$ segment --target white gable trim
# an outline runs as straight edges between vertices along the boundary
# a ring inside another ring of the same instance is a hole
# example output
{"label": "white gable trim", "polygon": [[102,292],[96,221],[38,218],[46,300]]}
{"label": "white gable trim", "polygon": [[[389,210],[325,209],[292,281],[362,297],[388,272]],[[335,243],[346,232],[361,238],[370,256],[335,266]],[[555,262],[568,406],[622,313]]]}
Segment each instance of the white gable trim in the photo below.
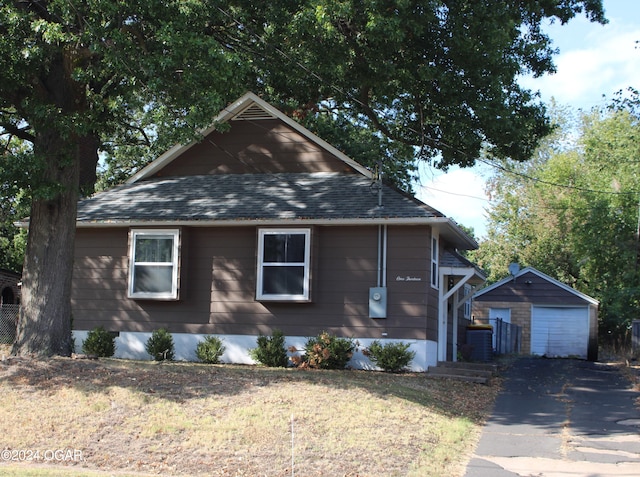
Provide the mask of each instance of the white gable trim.
{"label": "white gable trim", "polygon": [[[210,126],[200,132],[203,137],[213,132],[219,124],[227,122],[246,111],[250,107],[256,105],[262,109],[269,115],[282,121],[298,132],[366,177],[373,178],[372,173],[367,169],[310,131],[275,108],[252,92],[247,93],[221,111]],[[198,141],[193,141],[185,145],[176,145],[161,155],[126,181],[127,184],[135,183],[151,176],[198,143]]]}
{"label": "white gable trim", "polygon": [[582,299],[594,305],[598,305],[599,304],[598,300],[580,292],[569,286],[547,275],[532,267],[526,267],[517,273],[516,275],[507,277],[477,292],[473,296],[474,299],[500,287],[510,281],[515,280],[527,273],[532,273],[537,276]]}

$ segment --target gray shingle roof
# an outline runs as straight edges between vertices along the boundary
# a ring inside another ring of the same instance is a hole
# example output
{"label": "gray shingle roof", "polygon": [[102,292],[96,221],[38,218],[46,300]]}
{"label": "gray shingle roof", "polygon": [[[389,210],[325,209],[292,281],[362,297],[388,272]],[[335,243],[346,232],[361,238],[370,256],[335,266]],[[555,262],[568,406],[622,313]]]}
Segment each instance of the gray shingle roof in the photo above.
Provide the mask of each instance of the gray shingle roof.
{"label": "gray shingle roof", "polygon": [[78,224],[170,221],[198,221],[299,220],[389,218],[412,219],[419,218],[444,217],[441,213],[417,200],[390,187],[383,186],[383,208],[378,207],[378,193],[370,179],[356,174],[296,173],[275,174],[241,174],[186,176],[153,179],[120,186],[80,201],[78,208]]}

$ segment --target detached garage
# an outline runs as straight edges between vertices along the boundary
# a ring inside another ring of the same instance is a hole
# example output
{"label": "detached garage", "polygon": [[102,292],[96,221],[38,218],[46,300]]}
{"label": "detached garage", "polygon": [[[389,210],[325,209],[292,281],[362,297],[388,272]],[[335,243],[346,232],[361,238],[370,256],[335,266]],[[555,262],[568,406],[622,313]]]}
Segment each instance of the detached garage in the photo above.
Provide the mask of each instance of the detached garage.
{"label": "detached garage", "polygon": [[476,322],[494,325],[497,319],[520,326],[522,330],[521,352],[536,355],[554,357],[577,357],[593,361],[597,360],[597,325],[598,301],[566,285],[533,268],[529,267],[519,271],[513,270],[513,275],[479,291],[473,297],[472,313]]}

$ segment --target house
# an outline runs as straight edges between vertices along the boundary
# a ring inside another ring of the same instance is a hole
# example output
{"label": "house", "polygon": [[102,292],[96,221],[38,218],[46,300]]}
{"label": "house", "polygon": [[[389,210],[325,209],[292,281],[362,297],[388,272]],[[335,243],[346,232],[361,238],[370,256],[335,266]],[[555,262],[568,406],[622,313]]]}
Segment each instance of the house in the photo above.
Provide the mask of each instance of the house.
{"label": "house", "polygon": [[16,334],[17,316],[19,312],[20,300],[21,296],[20,291],[21,274],[5,269],[0,269],[0,345],[13,343],[15,339]]}
{"label": "house", "polygon": [[522,332],[522,345],[521,352],[550,357],[577,357],[595,361],[598,353],[597,332],[598,301],[531,267],[520,270],[516,267],[512,271],[512,275],[477,292],[473,296],[472,312],[476,322],[494,325],[498,319],[521,326]]}
{"label": "house", "polygon": [[[482,284],[485,276],[457,252],[478,246],[455,222],[420,201],[378,181],[371,172],[250,92],[223,110],[197,142],[173,147],[130,178],[127,183],[79,202],[72,295],[75,339],[79,346],[88,332],[99,325],[118,334],[116,357],[149,359],[143,346],[153,330],[165,326],[174,336],[177,359],[195,359],[194,349],[205,334],[223,337],[226,348],[223,362],[252,363],[247,350],[255,347],[258,334],[270,335],[277,328],[287,336],[287,346],[303,347],[309,337],[324,331],[358,340],[362,347],[374,340],[408,342],[416,353],[412,369],[424,370],[442,360],[455,359],[459,308],[464,306],[457,292],[466,286]],[[362,369],[372,366],[366,357],[357,352],[351,364]]]}
{"label": "house", "polygon": [[0,269],[0,305],[12,305],[20,303],[20,288],[21,274],[5,269]]}

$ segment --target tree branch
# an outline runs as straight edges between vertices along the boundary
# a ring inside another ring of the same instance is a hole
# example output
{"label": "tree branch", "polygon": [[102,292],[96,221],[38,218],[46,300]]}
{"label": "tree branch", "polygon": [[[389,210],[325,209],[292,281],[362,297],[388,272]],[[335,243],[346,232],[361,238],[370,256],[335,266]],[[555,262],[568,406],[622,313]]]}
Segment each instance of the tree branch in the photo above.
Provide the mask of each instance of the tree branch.
{"label": "tree branch", "polygon": [[[18,138],[26,141],[33,142],[35,138],[34,135],[28,132],[32,128],[29,126],[25,126],[24,128],[20,128],[14,125],[15,124],[1,122],[0,126],[5,132],[0,134],[9,134]],[[2,110],[0,113],[5,113]]]}

